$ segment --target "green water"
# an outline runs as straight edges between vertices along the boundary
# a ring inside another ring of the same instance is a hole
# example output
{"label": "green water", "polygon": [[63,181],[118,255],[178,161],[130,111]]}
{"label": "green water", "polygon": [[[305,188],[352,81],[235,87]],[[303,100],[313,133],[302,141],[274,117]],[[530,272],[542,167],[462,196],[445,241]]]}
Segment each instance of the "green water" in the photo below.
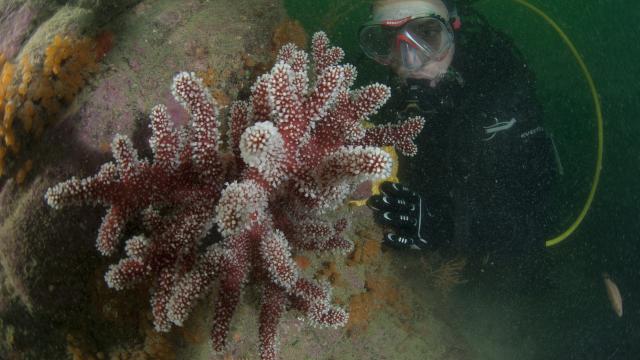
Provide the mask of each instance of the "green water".
{"label": "green water", "polygon": [[[549,346],[549,356],[563,352],[576,358],[603,359],[620,349],[613,358],[634,358],[638,351],[638,332],[634,325],[638,323],[638,307],[633,302],[637,276],[638,245],[635,239],[638,232],[638,187],[635,180],[638,174],[637,116],[638,70],[636,59],[640,52],[637,40],[638,28],[624,25],[633,23],[632,15],[640,13],[638,2],[622,2],[614,9],[605,1],[576,1],[554,2],[535,2],[560,24],[573,40],[591,71],[603,103],[605,156],[601,182],[596,200],[584,224],[568,242],[549,251],[557,263],[552,274],[562,282],[556,292],[540,299],[542,315],[548,308],[546,332],[540,335]],[[555,133],[559,149],[564,154],[566,175],[559,185],[558,211],[576,212],[575,204],[580,202],[586,193],[593,169],[595,144],[595,120],[586,84],[569,54],[555,34],[547,29],[539,30],[544,24],[525,10],[507,1],[485,1],[477,3],[480,9],[517,40],[539,77],[540,97],[549,115],[548,123]],[[618,320],[604,310],[608,305],[599,278],[602,271],[615,273],[625,301],[627,316]]]}
{"label": "green water", "polygon": [[[564,1],[532,0],[532,4],[540,8],[562,27],[578,49],[591,72],[603,105],[604,125],[604,162],[601,181],[593,204],[583,223],[572,236],[546,253],[548,277],[524,293],[515,290],[502,300],[493,298],[490,289],[460,289],[456,295],[465,334],[483,359],[634,359],[640,351],[640,317],[638,276],[640,219],[638,213],[640,148],[637,139],[640,134],[639,115],[640,73],[637,16],[640,12],[640,3],[635,1],[573,0]],[[554,189],[554,229],[558,234],[571,224],[582,207],[591,186],[596,156],[596,121],[593,104],[586,82],[575,60],[556,32],[539,17],[520,5],[508,0],[473,1],[473,6],[489,19],[494,26],[512,37],[537,75],[539,97],[544,107],[546,127],[552,131],[564,168],[564,174]],[[358,62],[362,58],[356,42],[357,27],[367,18],[368,1],[290,0],[287,4],[290,16],[300,20],[309,32],[323,29],[348,53],[347,61]],[[624,316],[618,319],[610,309],[601,276],[604,271],[610,273],[620,288],[624,302]],[[374,81],[383,68],[360,69],[362,82]]]}

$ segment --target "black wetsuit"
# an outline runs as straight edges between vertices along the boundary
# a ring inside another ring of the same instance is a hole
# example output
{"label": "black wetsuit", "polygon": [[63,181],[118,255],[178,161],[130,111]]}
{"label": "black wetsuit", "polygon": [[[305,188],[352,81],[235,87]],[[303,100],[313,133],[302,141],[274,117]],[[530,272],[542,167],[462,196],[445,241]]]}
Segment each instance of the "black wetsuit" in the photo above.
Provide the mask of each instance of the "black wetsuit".
{"label": "black wetsuit", "polygon": [[[546,233],[543,229],[545,220],[544,208],[551,183],[555,175],[556,165],[550,140],[542,125],[542,110],[536,98],[534,76],[509,38],[492,28],[477,14],[461,9],[463,27],[456,35],[456,50],[451,72],[434,89],[425,81],[410,80],[401,84],[398,79],[390,79],[392,97],[382,110],[381,119],[404,119],[411,115],[420,114],[426,119],[426,125],[417,141],[419,152],[414,158],[400,158],[400,178],[405,185],[422,194],[429,211],[423,237],[432,244],[476,255],[517,257],[534,249],[542,249]],[[413,101],[419,109],[409,106]]]}

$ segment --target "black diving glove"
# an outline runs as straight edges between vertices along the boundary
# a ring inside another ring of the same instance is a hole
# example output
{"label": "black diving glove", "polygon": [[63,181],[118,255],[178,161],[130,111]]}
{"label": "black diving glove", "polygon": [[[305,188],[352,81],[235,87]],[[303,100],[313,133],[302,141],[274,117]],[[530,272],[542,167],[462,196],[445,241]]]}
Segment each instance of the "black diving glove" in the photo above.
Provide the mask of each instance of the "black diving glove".
{"label": "black diving glove", "polygon": [[421,196],[400,183],[385,182],[380,185],[381,194],[370,197],[367,202],[368,207],[372,209],[374,213],[374,217],[377,223],[390,230],[385,232],[383,240],[384,244],[397,249],[411,249],[420,250],[425,249],[428,245],[427,240],[422,237],[425,225],[424,221],[428,216],[428,210],[425,205]]}

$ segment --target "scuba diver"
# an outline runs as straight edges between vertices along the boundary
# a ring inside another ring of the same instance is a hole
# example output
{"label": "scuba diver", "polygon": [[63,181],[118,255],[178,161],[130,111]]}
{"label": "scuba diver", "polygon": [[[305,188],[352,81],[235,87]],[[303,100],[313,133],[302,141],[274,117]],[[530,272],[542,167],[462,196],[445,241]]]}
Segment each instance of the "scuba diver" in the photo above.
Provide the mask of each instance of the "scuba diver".
{"label": "scuba diver", "polygon": [[405,183],[382,183],[380,195],[371,196],[366,204],[373,210],[376,221],[386,228],[383,243],[390,247],[401,249],[445,248],[486,259],[491,255],[491,262],[501,254],[510,261],[531,255],[533,249],[543,250],[545,235],[545,205],[557,169],[551,140],[541,123],[543,110],[535,98],[535,78],[510,39],[487,24],[486,20],[469,6],[456,7],[453,1],[433,0],[378,0],[373,4],[371,20],[361,26],[359,33],[360,46],[368,57],[390,69],[391,100],[380,111],[381,117],[402,119],[419,114],[426,119],[425,127],[416,142],[419,150],[415,158],[400,158],[400,176]]}

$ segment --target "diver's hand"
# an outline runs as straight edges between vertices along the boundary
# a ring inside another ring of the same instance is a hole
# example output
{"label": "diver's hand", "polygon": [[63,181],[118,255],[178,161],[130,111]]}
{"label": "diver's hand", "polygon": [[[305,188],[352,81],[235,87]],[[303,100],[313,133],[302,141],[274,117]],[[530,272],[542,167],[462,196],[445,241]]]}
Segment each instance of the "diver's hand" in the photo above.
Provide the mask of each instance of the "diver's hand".
{"label": "diver's hand", "polygon": [[420,195],[399,183],[385,182],[380,186],[381,194],[372,196],[368,199],[367,204],[374,212],[375,221],[389,230],[385,232],[383,243],[392,247],[402,249],[409,248],[419,250],[426,248],[429,243],[420,235],[424,225],[423,222],[427,210]]}

